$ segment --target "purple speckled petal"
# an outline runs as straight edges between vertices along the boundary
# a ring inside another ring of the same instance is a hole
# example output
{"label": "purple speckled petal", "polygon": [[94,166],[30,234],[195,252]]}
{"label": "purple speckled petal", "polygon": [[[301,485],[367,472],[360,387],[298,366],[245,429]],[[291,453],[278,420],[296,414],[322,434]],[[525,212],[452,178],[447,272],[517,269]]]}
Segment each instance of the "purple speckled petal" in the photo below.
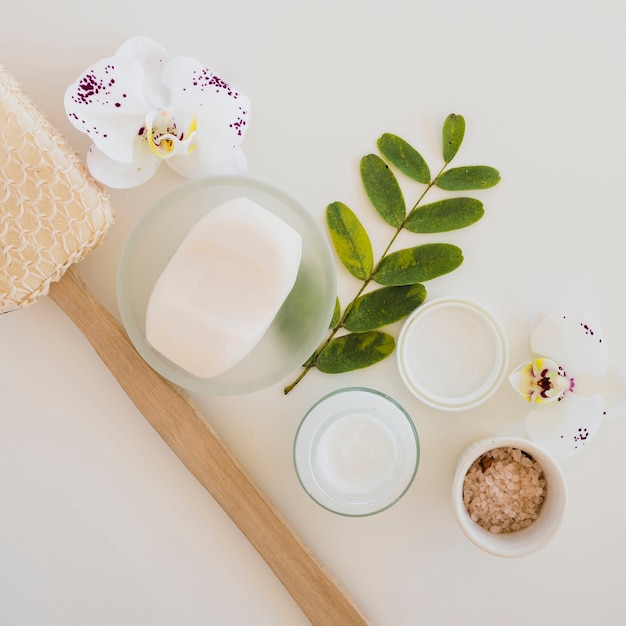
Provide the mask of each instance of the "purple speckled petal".
{"label": "purple speckled petal", "polygon": [[87,134],[100,151],[115,160],[125,163],[132,163],[134,142],[149,110],[141,89],[144,76],[141,65],[133,59],[110,57],[95,64],[78,77],[77,81],[66,89],[64,102],[67,115],[71,123],[79,130]]}
{"label": "purple speckled petal", "polygon": [[89,150],[86,161],[89,169],[93,176],[102,183],[112,188],[123,189],[135,187],[149,180],[157,170],[163,160],[146,148],[145,142],[138,139],[135,141],[134,160],[130,163],[122,163],[109,157],[93,144]]}
{"label": "purple speckled petal", "polygon": [[557,404],[530,412],[527,417],[526,422],[527,431],[532,440],[551,454],[557,456],[571,456],[581,451],[598,430],[603,418],[604,403],[600,396],[582,397],[569,393],[562,401]]}
{"label": "purple speckled petal", "polygon": [[251,108],[249,98],[238,92],[214,74],[203,63],[188,57],[175,57],[165,67],[162,74],[163,83],[171,90],[170,106],[175,112],[178,108],[195,110],[198,121],[198,130],[203,134],[206,141],[212,141],[214,137],[236,147],[243,141],[247,127]]}
{"label": "purple speckled petal", "polygon": [[531,342],[531,349],[537,354],[551,358],[566,370],[569,375],[576,377],[582,374],[589,374],[595,376],[603,376],[608,363],[608,351],[599,325],[589,312],[580,307],[573,310],[552,313],[543,317],[538,323],[532,335]]}

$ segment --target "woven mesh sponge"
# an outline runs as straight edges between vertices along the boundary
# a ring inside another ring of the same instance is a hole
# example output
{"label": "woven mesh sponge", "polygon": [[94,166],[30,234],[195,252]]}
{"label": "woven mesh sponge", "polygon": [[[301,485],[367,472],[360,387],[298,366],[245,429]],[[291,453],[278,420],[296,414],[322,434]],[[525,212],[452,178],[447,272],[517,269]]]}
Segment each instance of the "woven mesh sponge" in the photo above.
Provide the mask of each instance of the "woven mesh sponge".
{"label": "woven mesh sponge", "polygon": [[20,89],[15,79],[0,65],[0,314],[27,306],[48,292],[50,283],[60,279],[66,270],[98,246],[113,220],[113,212],[107,194],[91,176],[79,158],[69,147],[61,135]]}

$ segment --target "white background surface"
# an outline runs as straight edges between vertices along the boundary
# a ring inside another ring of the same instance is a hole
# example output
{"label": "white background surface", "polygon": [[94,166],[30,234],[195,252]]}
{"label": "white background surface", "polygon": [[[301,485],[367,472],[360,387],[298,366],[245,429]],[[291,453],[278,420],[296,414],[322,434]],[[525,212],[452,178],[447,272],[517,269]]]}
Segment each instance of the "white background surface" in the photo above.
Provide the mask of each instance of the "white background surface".
{"label": "white background surface", "polygon": [[[456,295],[477,299],[498,315],[510,339],[512,367],[529,357],[528,328],[533,315],[560,300],[585,304],[602,323],[612,359],[626,363],[624,266],[625,78],[625,5],[619,0],[588,3],[542,0],[513,4],[493,0],[436,2],[388,0],[190,2],[61,0],[57,3],[0,1],[0,60],[83,155],[89,142],[64,119],[62,92],[87,65],[110,54],[129,36],[149,34],[173,52],[197,57],[252,100],[253,116],[245,144],[250,176],[284,189],[322,220],[326,204],[339,199],[366,216],[370,210],[360,186],[357,163],[383,132],[395,132],[416,146],[431,163],[438,163],[440,124],[450,111],[465,115],[468,131],[456,164],[486,163],[501,170],[502,184],[479,195],[487,207],[484,219],[473,228],[436,238],[461,245],[466,261],[457,272],[428,284],[429,296]],[[402,388],[394,359],[359,373],[332,377],[313,372],[286,398],[281,384],[246,397],[196,397],[206,415],[302,537],[378,626],[434,625],[622,624],[626,557],[623,452],[626,421],[607,422],[583,454],[560,462],[569,484],[570,508],[559,536],[538,555],[507,561],[482,553],[463,537],[452,516],[450,485],[457,456],[471,441],[489,435],[523,435],[526,406],[505,383],[485,406],[459,414],[444,414],[423,406]],[[298,608],[253,549],[132,406],[78,332],[51,302],[43,301],[28,309],[1,317],[0,328],[0,623],[15,626],[95,626],[294,625],[307,623]],[[295,430],[306,409],[326,392],[353,384],[369,386],[392,395],[411,413],[420,437],[423,454],[416,479],[403,501],[382,514],[364,519],[344,519],[319,508],[301,491],[292,467],[291,448]],[[85,261],[81,270],[95,294],[116,313],[114,284],[118,255],[134,223],[159,195],[184,181],[163,167],[149,185],[111,195],[119,218],[103,246]],[[356,285],[340,270],[340,296],[350,298]],[[388,240],[379,229],[373,239]]]}

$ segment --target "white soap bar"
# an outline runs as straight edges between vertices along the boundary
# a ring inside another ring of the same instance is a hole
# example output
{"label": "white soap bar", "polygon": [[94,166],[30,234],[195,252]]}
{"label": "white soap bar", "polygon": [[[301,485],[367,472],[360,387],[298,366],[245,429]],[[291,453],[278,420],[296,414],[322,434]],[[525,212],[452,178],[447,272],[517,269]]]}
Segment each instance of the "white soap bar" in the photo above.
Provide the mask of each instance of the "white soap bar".
{"label": "white soap bar", "polygon": [[181,244],[157,281],[149,299],[146,318],[146,339],[156,350],[183,369],[200,378],[211,378],[228,370],[250,353],[266,332],[294,285],[301,260],[302,243],[300,234],[281,219],[248,198],[241,197],[229,201],[211,211],[193,227]]}

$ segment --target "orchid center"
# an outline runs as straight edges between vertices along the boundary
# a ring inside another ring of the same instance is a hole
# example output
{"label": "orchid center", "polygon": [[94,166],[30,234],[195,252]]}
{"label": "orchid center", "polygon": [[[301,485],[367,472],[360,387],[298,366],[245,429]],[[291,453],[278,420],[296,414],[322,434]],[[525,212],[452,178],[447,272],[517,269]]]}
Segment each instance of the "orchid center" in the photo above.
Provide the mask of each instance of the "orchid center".
{"label": "orchid center", "polygon": [[520,366],[513,374],[511,381],[516,389],[531,402],[540,403],[550,403],[561,400],[568,392],[572,391],[575,385],[574,379],[569,377],[563,368],[550,359],[544,358],[539,358],[534,361]]}
{"label": "orchid center", "polygon": [[564,370],[560,367],[556,370],[550,370],[544,369],[540,374],[536,382],[539,392],[543,399],[549,400],[555,397],[559,398],[572,389],[574,385],[574,380],[568,378]]}
{"label": "orchid center", "polygon": [[188,154],[194,149],[193,141],[197,126],[195,115],[186,129],[180,128],[171,110],[166,108],[162,108],[148,114],[145,119],[145,126],[140,129],[139,136],[145,136],[152,154],[165,159],[175,155]]}

